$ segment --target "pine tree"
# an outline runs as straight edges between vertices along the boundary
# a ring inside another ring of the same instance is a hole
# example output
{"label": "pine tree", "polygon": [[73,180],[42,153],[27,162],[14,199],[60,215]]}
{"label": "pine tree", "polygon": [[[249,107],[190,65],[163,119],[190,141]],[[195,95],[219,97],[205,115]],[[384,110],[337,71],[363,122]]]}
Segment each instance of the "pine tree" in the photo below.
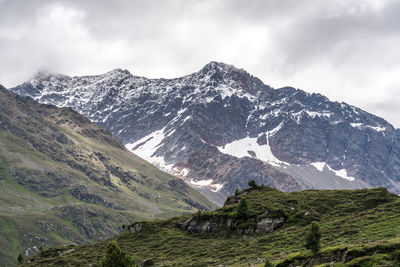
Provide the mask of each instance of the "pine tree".
{"label": "pine tree", "polygon": [[135,262],[133,260],[126,252],[119,248],[116,241],[115,240],[108,243],[108,244],[106,248],[106,252],[101,264],[102,267],[131,267],[136,266]]}
{"label": "pine tree", "polygon": [[320,249],[320,242],[321,234],[320,227],[318,223],[318,222],[313,221],[306,235],[306,243],[305,247],[308,249],[310,249],[315,253],[319,251]]}
{"label": "pine tree", "polygon": [[19,254],[17,259],[18,263],[19,264],[23,263],[23,258],[22,254]]}
{"label": "pine tree", "polygon": [[237,217],[241,218],[245,218],[245,220],[248,216],[248,205],[246,200],[245,199],[241,199],[238,206],[237,211]]}

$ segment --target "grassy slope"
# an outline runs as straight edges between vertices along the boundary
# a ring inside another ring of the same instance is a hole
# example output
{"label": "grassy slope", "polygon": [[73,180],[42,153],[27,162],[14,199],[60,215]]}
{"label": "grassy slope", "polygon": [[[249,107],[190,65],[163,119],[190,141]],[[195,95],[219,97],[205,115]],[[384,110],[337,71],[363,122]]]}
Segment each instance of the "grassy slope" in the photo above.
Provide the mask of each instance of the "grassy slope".
{"label": "grassy slope", "polygon": [[120,232],[122,224],[141,219],[158,218],[167,218],[175,215],[194,212],[198,208],[209,209],[214,207],[205,198],[178,179],[159,170],[128,151],[107,132],[80,115],[69,109],[60,109],[52,106],[40,105],[30,100],[15,95],[0,87],[0,264],[9,265],[16,262],[17,255],[25,251],[32,252],[42,246],[47,247],[81,243],[100,240]]}
{"label": "grassy slope", "polygon": [[[249,262],[262,265],[262,259],[268,258],[284,267],[292,262],[303,263],[313,257],[304,247],[304,236],[311,221],[316,220],[320,222],[322,233],[322,251],[319,256],[335,255],[340,251],[346,250],[352,261],[345,266],[393,266],[400,244],[400,198],[384,189],[342,190],[321,191],[315,190],[287,193],[263,187],[257,190],[246,190],[231,198],[224,207],[212,212],[205,212],[196,215],[204,218],[219,216],[235,216],[235,209],[240,198],[246,198],[252,215],[260,214],[267,210],[270,217],[285,216],[286,222],[277,230],[268,234],[237,235],[235,232],[225,231],[209,235],[193,235],[177,228],[177,224],[191,216],[178,217],[166,220],[156,220],[145,222],[141,231],[134,234],[127,232],[115,237],[119,245],[138,261],[148,258],[153,258],[158,265],[167,266],[215,266],[222,264],[237,266],[248,266]],[[101,260],[107,240],[93,245],[46,250],[35,259],[34,265],[53,266],[65,262],[73,264],[96,264]],[[67,251],[66,255],[58,256]],[[337,266],[344,266],[341,262]],[[363,265],[358,265],[361,261]]]}

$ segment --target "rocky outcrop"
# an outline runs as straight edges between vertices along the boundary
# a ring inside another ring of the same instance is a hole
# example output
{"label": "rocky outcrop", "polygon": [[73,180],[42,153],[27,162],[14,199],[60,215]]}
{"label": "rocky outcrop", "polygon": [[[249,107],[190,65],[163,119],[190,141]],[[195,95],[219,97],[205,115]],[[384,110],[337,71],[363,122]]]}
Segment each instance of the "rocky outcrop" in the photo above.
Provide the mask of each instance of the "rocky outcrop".
{"label": "rocky outcrop", "polygon": [[260,218],[260,216],[252,218],[246,219],[224,216],[214,216],[204,217],[200,215],[195,215],[178,224],[179,228],[193,234],[209,234],[222,232],[227,233],[231,232],[235,232],[239,234],[263,234],[271,232],[275,230],[281,226],[285,221],[283,217],[277,218]]}
{"label": "rocky outcrop", "polygon": [[146,259],[138,265],[141,267],[145,267],[154,266],[154,261],[151,259]]}
{"label": "rocky outcrop", "polygon": [[268,233],[273,231],[278,228],[284,223],[284,219],[282,217],[280,218],[264,218],[257,222],[256,228],[255,229],[255,233],[262,234]]}
{"label": "rocky outcrop", "polygon": [[66,185],[66,181],[59,176],[55,173],[36,170],[33,170],[21,168],[17,169],[17,168],[12,171],[12,177],[20,184],[26,187],[40,195],[44,197],[53,197],[57,196],[62,195],[62,191],[60,189]]}
{"label": "rocky outcrop", "polygon": [[132,224],[127,226],[124,230],[125,232],[127,231],[133,234],[141,231],[142,227],[143,227],[143,223],[141,222],[136,222]]}
{"label": "rocky outcrop", "polygon": [[109,208],[119,210],[126,210],[126,208],[125,208],[120,205],[110,201],[105,200],[104,198],[96,194],[89,193],[88,189],[84,186],[80,185],[82,186],[77,186],[70,189],[70,190],[71,195],[80,200],[87,203],[100,204]]}

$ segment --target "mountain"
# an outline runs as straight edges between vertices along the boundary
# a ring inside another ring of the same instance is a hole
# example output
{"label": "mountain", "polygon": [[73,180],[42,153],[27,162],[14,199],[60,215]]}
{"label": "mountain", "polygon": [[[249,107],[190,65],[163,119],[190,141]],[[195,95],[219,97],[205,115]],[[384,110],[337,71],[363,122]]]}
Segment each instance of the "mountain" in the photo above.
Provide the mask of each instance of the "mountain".
{"label": "mountain", "polygon": [[400,131],[383,119],[348,104],[329,101],[326,97],[289,87],[274,89],[243,70],[223,63],[211,62],[198,72],[175,79],[150,79],[134,76],[125,70],[117,69],[102,75],[77,77],[48,73],[39,73],[31,80],[10,90],[24,96],[29,96],[40,102],[65,107],[70,107],[107,129],[129,149],[160,168],[180,177],[217,203],[222,204],[227,196],[233,193],[236,188],[243,189],[252,178],[261,184],[268,184],[280,190],[291,191],[314,188],[327,189],[345,189],[383,186],[396,193],[400,193]]}
{"label": "mountain", "polygon": [[[58,266],[66,263],[76,266],[98,265],[105,253],[105,248],[108,242],[115,240],[120,247],[138,263],[150,258],[156,266],[263,266],[266,257],[278,267],[299,266],[399,266],[400,232],[400,198],[383,188],[348,190],[314,190],[286,193],[267,187],[258,187],[244,190],[229,198],[223,207],[214,211],[204,212],[164,220],[137,222],[128,226],[123,233],[109,240],[86,246],[72,246],[45,250],[36,257],[28,259],[25,266]],[[315,254],[305,248],[305,237],[312,221],[319,221],[321,236],[321,250]],[[248,206],[247,217],[238,216],[238,205],[244,198]]]}
{"label": "mountain", "polygon": [[21,253],[26,256],[37,252],[43,247],[77,244],[101,240],[121,232],[121,225],[148,218],[165,218],[182,214],[192,213],[198,209],[205,210],[215,207],[198,192],[179,179],[161,171],[129,151],[105,130],[71,109],[39,104],[28,98],[21,97],[0,86],[0,265],[9,266],[16,263],[17,255]]}

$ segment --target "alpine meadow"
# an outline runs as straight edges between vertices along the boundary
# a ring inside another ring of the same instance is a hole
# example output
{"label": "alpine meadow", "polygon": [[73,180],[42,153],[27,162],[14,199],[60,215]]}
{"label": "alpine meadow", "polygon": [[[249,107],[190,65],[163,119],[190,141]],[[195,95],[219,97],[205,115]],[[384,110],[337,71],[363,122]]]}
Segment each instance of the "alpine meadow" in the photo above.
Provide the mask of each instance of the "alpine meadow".
{"label": "alpine meadow", "polygon": [[400,43],[400,2],[375,0],[232,0],[114,0],[0,0],[0,266],[53,267],[63,266],[110,267],[186,266],[245,267],[379,267],[400,266]]}

